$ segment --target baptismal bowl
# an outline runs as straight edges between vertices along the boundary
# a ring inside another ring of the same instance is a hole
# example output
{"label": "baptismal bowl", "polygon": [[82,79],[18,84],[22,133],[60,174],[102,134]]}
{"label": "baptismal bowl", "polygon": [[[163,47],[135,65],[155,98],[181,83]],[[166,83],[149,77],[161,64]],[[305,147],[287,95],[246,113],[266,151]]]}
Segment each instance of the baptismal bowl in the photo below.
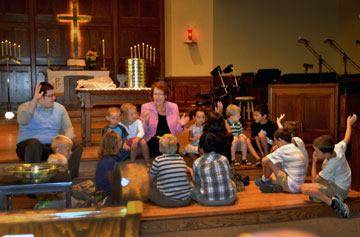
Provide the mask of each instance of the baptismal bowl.
{"label": "baptismal bowl", "polygon": [[33,163],[31,164],[22,164],[9,166],[4,168],[5,172],[14,176],[19,179],[22,183],[42,183],[50,181],[50,179],[56,175],[59,171],[67,168],[64,165],[44,163]]}

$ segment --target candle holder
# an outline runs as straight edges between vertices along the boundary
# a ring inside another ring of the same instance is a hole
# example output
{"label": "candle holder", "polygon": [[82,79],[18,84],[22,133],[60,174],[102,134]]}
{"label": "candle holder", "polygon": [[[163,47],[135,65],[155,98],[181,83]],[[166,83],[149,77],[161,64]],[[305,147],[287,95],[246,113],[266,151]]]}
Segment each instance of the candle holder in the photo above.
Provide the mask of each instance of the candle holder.
{"label": "candle holder", "polygon": [[[6,62],[6,71],[7,79],[8,99],[8,110],[5,114],[5,118],[9,120],[15,117],[14,113],[11,111],[10,92],[10,84],[9,65],[9,61],[20,65],[21,63],[21,54],[20,50],[21,46],[19,44],[17,47],[15,43],[12,45],[10,41],[6,40],[5,41],[1,41],[1,54],[0,63],[5,62]],[[17,56],[16,52],[18,48],[18,56]],[[15,48],[14,49],[14,50],[11,49]],[[14,51],[14,53],[11,52]]]}

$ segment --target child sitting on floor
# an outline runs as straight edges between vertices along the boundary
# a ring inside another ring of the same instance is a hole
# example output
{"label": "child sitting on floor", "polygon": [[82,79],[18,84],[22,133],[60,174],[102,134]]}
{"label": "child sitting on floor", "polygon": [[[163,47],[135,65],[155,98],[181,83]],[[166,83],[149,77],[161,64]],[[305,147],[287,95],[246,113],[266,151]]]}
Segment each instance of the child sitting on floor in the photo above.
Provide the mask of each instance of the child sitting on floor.
{"label": "child sitting on floor", "polygon": [[69,160],[72,153],[72,148],[73,144],[72,140],[67,137],[63,135],[58,135],[52,140],[51,147],[51,148],[54,153],[49,155],[48,160],[47,158],[47,163],[58,164],[67,165]]}
{"label": "child sitting on floor", "polygon": [[236,188],[231,179],[231,174],[230,165],[227,158],[217,153],[216,152],[220,143],[218,138],[214,133],[204,132],[200,139],[199,145],[200,153],[204,154],[193,162],[193,177],[194,185],[192,195],[192,199],[206,206],[219,206],[232,205],[236,199]]}
{"label": "child sitting on floor", "polygon": [[[298,132],[298,127],[296,127],[290,124],[285,127],[291,131],[292,139],[292,143],[297,147],[298,147],[304,156],[305,164],[305,168],[306,172],[307,172],[309,160],[308,155],[304,142],[301,138],[297,136]],[[282,120],[285,116],[285,114],[281,114],[280,117],[277,117],[277,124],[279,128],[283,128],[282,122],[281,122]]]}
{"label": "child sitting on floor", "polygon": [[[251,142],[248,138],[248,146],[252,145],[257,151],[258,149],[262,157],[268,155],[271,148],[273,144],[274,134],[277,128],[273,122],[268,119],[268,109],[266,105],[256,105],[254,111],[254,122],[251,126]],[[255,165],[259,167],[262,163],[261,164],[261,159],[257,159]]]}
{"label": "child sitting on floor", "polygon": [[196,109],[190,112],[190,116],[189,117],[195,120],[195,123],[189,127],[189,141],[192,143],[186,145],[182,152],[184,156],[185,155],[189,155],[191,158],[195,159],[197,158],[199,154],[198,149],[199,140],[203,132],[203,126],[205,121],[206,115],[206,110],[202,108],[196,108]]}
{"label": "child sitting on floor", "polygon": [[109,197],[111,195],[112,188],[109,180],[109,175],[113,170],[116,162],[116,158],[119,150],[122,145],[122,141],[119,135],[114,130],[105,134],[102,138],[99,149],[99,157],[100,159],[97,165],[96,170],[96,186],[97,190],[101,190],[106,191]]}
{"label": "child sitting on floor", "polygon": [[187,178],[187,167],[183,158],[177,154],[177,138],[171,134],[164,134],[159,140],[159,151],[164,154],[156,157],[149,172],[151,181],[155,179],[156,181],[156,186],[151,182],[150,185],[150,192],[149,197],[151,201],[162,207],[176,207],[185,206],[189,204],[191,200],[191,187]]}
{"label": "child sitting on floor", "polygon": [[127,141],[131,151],[130,154],[130,160],[135,161],[137,155],[140,150],[142,154],[148,167],[151,166],[150,161],[149,149],[146,140],[142,138],[144,135],[144,131],[142,123],[140,119],[138,119],[138,115],[136,107],[132,104],[126,103],[128,104],[123,104],[120,108],[120,125],[124,127],[128,134]]}
{"label": "child sitting on floor", "polygon": [[119,150],[119,152],[116,158],[116,161],[120,162],[128,159],[130,155],[130,148],[127,144],[126,142],[126,138],[128,134],[125,128],[119,124],[120,122],[120,109],[116,107],[109,107],[107,111],[106,119],[109,123],[108,125],[103,128],[102,136],[108,132],[114,131],[118,133],[123,142],[124,141],[122,146]]}
{"label": "child sitting on floor", "polygon": [[260,190],[265,193],[272,193],[285,191],[291,193],[300,193],[300,187],[304,182],[306,177],[305,160],[302,153],[292,142],[292,138],[290,130],[286,129],[278,129],[274,134],[274,140],[278,148],[273,152],[262,159],[263,175],[259,178],[255,179],[255,184],[260,187]]}
{"label": "child sitting on floor", "polygon": [[[311,200],[319,200],[325,203],[340,213],[342,217],[347,218],[349,217],[350,213],[348,206],[342,201],[347,197],[351,180],[351,170],[345,156],[346,149],[349,142],[350,142],[352,126],[357,121],[357,117],[355,114],[347,118],[347,126],[344,139],[335,145],[333,139],[329,136],[321,136],[315,139],[313,145],[314,149],[312,167],[312,183],[306,183],[301,186],[301,192],[309,196]],[[322,169],[318,174],[317,170],[317,163],[319,160],[323,160]]]}

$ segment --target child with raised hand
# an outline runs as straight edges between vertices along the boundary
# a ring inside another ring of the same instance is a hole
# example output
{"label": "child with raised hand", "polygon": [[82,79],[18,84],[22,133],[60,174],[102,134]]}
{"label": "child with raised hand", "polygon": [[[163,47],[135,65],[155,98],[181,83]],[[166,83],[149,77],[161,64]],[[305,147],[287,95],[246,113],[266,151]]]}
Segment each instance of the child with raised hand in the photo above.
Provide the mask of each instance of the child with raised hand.
{"label": "child with raised hand", "polygon": [[[291,131],[292,138],[292,142],[295,146],[299,148],[303,155],[304,156],[306,168],[305,169],[307,172],[309,160],[308,155],[304,142],[301,138],[297,136],[298,132],[296,127],[289,125],[285,127]],[[277,116],[277,124],[279,128],[283,128],[282,121],[285,116],[285,114],[281,114],[278,118]],[[274,149],[274,146],[273,147]]]}
{"label": "child with raised hand", "polygon": [[231,172],[230,165],[226,157],[221,155],[216,152],[219,148],[219,137],[210,132],[204,132],[200,139],[199,146],[200,151],[203,155],[194,161],[193,166],[193,180],[195,185],[193,188],[192,199],[206,206],[219,206],[232,205],[236,199],[236,189],[234,184],[231,179]]}
{"label": "child with raised hand", "polygon": [[205,121],[206,115],[206,110],[203,108],[195,108],[197,109],[191,111],[189,117],[195,120],[195,123],[189,127],[189,141],[192,143],[186,145],[182,152],[184,155],[188,155],[192,158],[194,159],[198,157],[199,152],[198,151],[198,146],[200,138],[203,132],[203,126]]}
{"label": "child with raised hand", "polygon": [[48,160],[47,158],[47,163],[58,164],[67,165],[69,160],[72,153],[72,148],[73,144],[72,140],[67,137],[63,135],[58,135],[52,140],[51,147],[51,148],[54,153],[49,155]]}
{"label": "child with raised hand", "polygon": [[138,117],[137,108],[132,104],[128,103],[124,104],[120,107],[120,125],[124,127],[128,134],[127,139],[128,144],[130,147],[130,160],[135,161],[137,155],[140,150],[145,160],[147,166],[149,167],[151,166],[150,161],[149,149],[147,143],[145,139],[143,139],[144,133],[143,125],[141,121]]}
{"label": "child with raised hand", "polygon": [[122,145],[122,141],[120,135],[114,131],[106,133],[102,138],[100,145],[98,154],[100,159],[97,165],[96,170],[96,186],[97,190],[101,190],[105,191],[110,197],[112,188],[109,179],[109,172],[113,171],[116,161],[117,155],[119,150]]}
{"label": "child with raised hand", "polygon": [[176,207],[185,206],[189,204],[191,200],[191,187],[187,178],[187,172],[188,168],[183,158],[177,154],[177,138],[171,134],[165,134],[159,138],[159,148],[162,155],[156,157],[149,171],[151,181],[156,180],[156,185],[151,182],[150,187],[150,192],[149,199],[161,207]]}
{"label": "child with raised hand", "polygon": [[[259,150],[262,158],[269,154],[269,152],[273,144],[274,140],[274,133],[277,129],[277,126],[273,122],[268,119],[268,107],[265,105],[259,105],[255,106],[253,118],[254,118],[254,122],[251,126],[251,142],[248,138],[248,146],[252,145],[256,150]],[[261,159],[257,159],[255,165],[258,166],[262,166]]]}
{"label": "child with raised hand", "polygon": [[[339,212],[343,218],[347,218],[351,215],[348,206],[343,202],[346,198],[348,194],[351,181],[351,170],[345,156],[346,149],[351,137],[352,125],[357,121],[357,115],[353,114],[352,116],[348,116],[347,121],[347,126],[344,139],[336,145],[330,136],[321,136],[315,139],[313,144],[314,150],[312,168],[312,183],[306,183],[301,186],[301,192],[309,196],[310,200],[319,200],[330,206],[333,209]],[[318,174],[317,170],[317,162],[323,160],[322,169]]]}

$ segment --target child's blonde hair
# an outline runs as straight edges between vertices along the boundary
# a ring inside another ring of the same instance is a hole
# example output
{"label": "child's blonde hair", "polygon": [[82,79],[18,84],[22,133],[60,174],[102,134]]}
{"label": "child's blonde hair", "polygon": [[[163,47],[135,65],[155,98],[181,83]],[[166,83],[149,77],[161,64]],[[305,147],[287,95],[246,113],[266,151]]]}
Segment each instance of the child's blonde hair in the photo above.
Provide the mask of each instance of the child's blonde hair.
{"label": "child's blonde hair", "polygon": [[107,111],[107,115],[106,113],[107,116],[111,116],[111,114],[116,113],[120,114],[120,109],[117,107],[109,107]]}
{"label": "child's blonde hair", "polygon": [[72,140],[67,137],[63,135],[58,135],[52,140],[51,147],[52,151],[55,153],[57,148],[63,148],[67,147],[67,146],[71,148],[73,145],[73,144]]}
{"label": "child's blonde hair", "polygon": [[101,158],[106,155],[117,155],[122,142],[121,138],[117,132],[113,131],[112,131],[104,134],[100,143],[99,150],[98,155],[99,153],[99,158]]}
{"label": "child's blonde hair", "polygon": [[164,134],[164,135],[160,137],[159,144],[160,147],[162,152],[166,154],[175,154],[177,150],[177,139],[174,135],[170,134]]}
{"label": "child's blonde hair", "polygon": [[68,164],[68,161],[66,157],[62,155],[57,153],[54,153],[50,155],[49,156],[47,160],[47,163],[54,164],[60,164],[64,165]]}
{"label": "child's blonde hair", "polygon": [[229,119],[229,117],[234,115],[239,112],[239,114],[241,110],[239,106],[233,104],[229,104],[226,109],[226,115]]}
{"label": "child's blonde hair", "polygon": [[124,124],[128,124],[129,122],[128,118],[129,116],[130,110],[134,110],[137,111],[137,110],[136,106],[130,103],[125,103],[127,104],[122,104],[122,106],[120,108],[120,121]]}

